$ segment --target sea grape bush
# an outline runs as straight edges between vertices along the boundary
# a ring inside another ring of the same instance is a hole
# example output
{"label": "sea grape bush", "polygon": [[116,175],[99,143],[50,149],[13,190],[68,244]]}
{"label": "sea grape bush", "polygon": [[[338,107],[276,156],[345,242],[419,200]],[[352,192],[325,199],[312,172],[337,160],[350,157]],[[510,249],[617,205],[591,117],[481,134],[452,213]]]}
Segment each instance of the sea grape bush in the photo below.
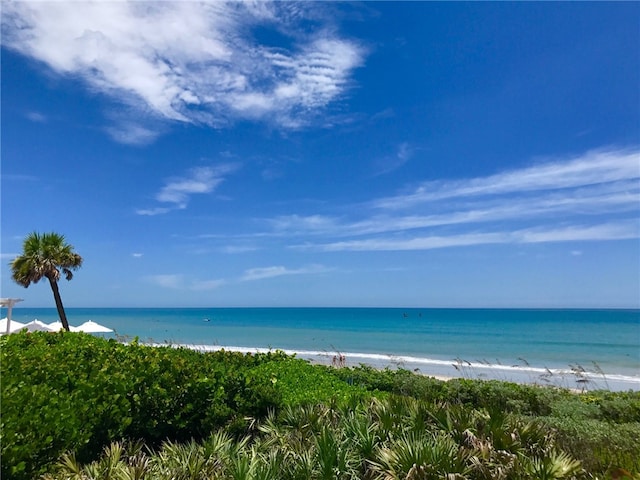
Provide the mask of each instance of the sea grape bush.
{"label": "sea grape bush", "polygon": [[254,355],[229,352],[200,353],[186,349],[148,347],[134,343],[127,345],[82,334],[56,333],[12,334],[0,340],[2,392],[1,396],[2,414],[0,426],[2,463],[0,469],[1,478],[33,478],[48,464],[58,459],[64,451],[73,450],[79,462],[95,458],[108,443],[122,438],[141,439],[151,446],[167,439],[179,441],[202,438],[218,427],[238,416],[262,416],[279,404],[279,394],[268,378],[251,374],[252,369],[264,362],[276,363],[287,358],[277,353]]}
{"label": "sea grape bush", "polygon": [[253,373],[261,377],[269,378],[281,396],[281,405],[286,406],[294,406],[326,402],[345,401],[353,397],[358,398],[367,396],[367,389],[350,385],[336,376],[329,374],[332,369],[328,370],[324,365],[313,365],[302,359],[291,358],[286,362],[266,362],[256,367]]}

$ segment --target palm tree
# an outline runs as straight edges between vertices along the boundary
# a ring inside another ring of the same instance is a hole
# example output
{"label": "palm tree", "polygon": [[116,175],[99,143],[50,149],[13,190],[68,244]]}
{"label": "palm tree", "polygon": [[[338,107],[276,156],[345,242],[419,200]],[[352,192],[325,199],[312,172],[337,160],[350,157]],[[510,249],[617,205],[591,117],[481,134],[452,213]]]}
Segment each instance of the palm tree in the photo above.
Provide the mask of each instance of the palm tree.
{"label": "palm tree", "polygon": [[48,279],[52,290],[60,319],[64,329],[69,331],[69,326],[59,292],[58,283],[62,272],[67,280],[71,280],[73,276],[72,270],[79,268],[82,264],[83,258],[74,251],[74,247],[66,243],[64,236],[53,232],[41,234],[34,232],[25,237],[23,248],[23,254],[15,258],[11,264],[13,280],[26,288],[32,283],[36,283],[44,277]]}

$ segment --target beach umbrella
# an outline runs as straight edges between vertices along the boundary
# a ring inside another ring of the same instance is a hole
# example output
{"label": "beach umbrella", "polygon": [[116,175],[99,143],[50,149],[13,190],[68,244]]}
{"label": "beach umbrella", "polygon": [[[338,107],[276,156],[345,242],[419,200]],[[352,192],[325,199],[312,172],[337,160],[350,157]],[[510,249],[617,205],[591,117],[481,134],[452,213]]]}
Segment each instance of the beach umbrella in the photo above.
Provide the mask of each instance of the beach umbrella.
{"label": "beach umbrella", "polygon": [[[54,321],[56,322],[49,323],[48,326],[52,331],[57,332],[63,330],[63,325],[61,321]],[[70,326],[70,331],[74,331],[75,327]]]}
{"label": "beach umbrella", "polygon": [[[7,317],[0,320],[0,335],[8,333],[13,333],[22,329],[25,327],[25,324],[11,319],[10,325]],[[7,331],[8,327],[10,329]]]}
{"label": "beach umbrella", "polygon": [[113,330],[109,328],[92,321],[93,320],[90,320],[71,330],[78,331],[89,333],[104,333],[113,332]]}
{"label": "beach umbrella", "polygon": [[51,332],[55,331],[51,329],[49,325],[36,319],[24,325],[24,327],[27,331],[32,332],[37,331]]}

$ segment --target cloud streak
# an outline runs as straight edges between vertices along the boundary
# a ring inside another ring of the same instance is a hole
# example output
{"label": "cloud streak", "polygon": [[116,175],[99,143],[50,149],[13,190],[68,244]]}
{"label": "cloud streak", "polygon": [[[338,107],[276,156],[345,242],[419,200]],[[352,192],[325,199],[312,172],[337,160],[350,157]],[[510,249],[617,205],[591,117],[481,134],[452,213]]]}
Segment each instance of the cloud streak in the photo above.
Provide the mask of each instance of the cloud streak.
{"label": "cloud streak", "polygon": [[30,111],[25,114],[25,117],[31,121],[35,123],[45,123],[48,121],[47,117],[43,114],[39,112],[34,111]]}
{"label": "cloud streak", "polygon": [[261,267],[248,269],[239,277],[231,280],[221,279],[200,280],[194,279],[190,279],[187,275],[181,274],[161,274],[146,276],[145,281],[166,289],[199,291],[212,290],[228,284],[249,282],[263,280],[285,276],[310,275],[324,273],[332,270],[324,265],[316,264],[312,264],[295,269],[282,266],[277,266]]}
{"label": "cloud streak", "polygon": [[[365,220],[350,221],[337,217],[312,215],[308,216],[290,215],[277,217],[268,221],[273,228],[283,234],[299,234],[333,236],[355,236],[422,229],[452,225],[465,225],[510,220],[519,221],[562,216],[575,216],[616,214],[638,211],[640,204],[640,188],[636,183],[632,182],[627,185],[628,189],[623,191],[617,188],[612,191],[606,188],[592,188],[587,191],[575,192],[568,194],[552,194],[535,197],[516,198],[505,201],[487,200],[483,202],[472,202],[462,205],[455,205],[453,210],[445,213],[426,215],[373,215]],[[441,211],[452,207],[442,206]]]}
{"label": "cloud streak", "polygon": [[200,291],[213,290],[222,286],[226,283],[223,279],[201,280],[194,280],[188,279],[186,275],[182,274],[158,274],[145,277],[146,281],[162,288],[177,290],[185,290]]}
{"label": "cloud streak", "polygon": [[640,152],[636,149],[601,149],[577,156],[477,178],[426,182],[410,193],[374,200],[353,210],[360,213],[360,217],[321,215],[285,215],[267,220],[275,234],[305,239],[292,248],[320,251],[361,251],[416,250],[484,244],[518,244],[572,241],[604,241],[640,238],[638,219],[640,215]]}
{"label": "cloud streak", "polygon": [[568,160],[547,163],[479,178],[447,181],[433,181],[424,183],[411,193],[382,199],[373,203],[375,207],[383,209],[401,209],[439,200],[478,197],[493,195],[518,194],[543,191],[569,189],[636,180],[640,179],[640,153],[636,150],[595,150]]}
{"label": "cloud streak", "polygon": [[395,154],[376,161],[374,176],[383,175],[394,171],[400,168],[408,162],[413,157],[415,150],[409,143],[403,142],[398,146]]}
{"label": "cloud streak", "polygon": [[199,194],[207,194],[213,192],[224,180],[226,176],[238,170],[240,164],[223,164],[216,166],[198,167],[190,169],[185,176],[169,179],[156,195],[155,199],[159,202],[170,205],[136,210],[137,215],[153,216],[167,213],[171,211],[186,208],[192,195]]}
{"label": "cloud streak", "polygon": [[558,242],[628,240],[640,238],[640,221],[627,221],[585,226],[581,225],[572,225],[564,227],[554,227],[525,229],[512,232],[504,231],[442,235],[419,236],[405,239],[391,238],[379,238],[359,240],[343,241],[321,244],[294,245],[293,249],[330,252],[347,251],[400,251],[423,250],[480,245],[499,244],[526,244]]}
{"label": "cloud streak", "polygon": [[323,273],[329,271],[329,270],[326,266],[314,264],[296,269],[292,269],[282,266],[275,266],[256,268],[246,270],[239,280],[241,282],[261,280],[283,276],[298,275],[305,275]]}
{"label": "cloud streak", "polygon": [[[82,79],[91,90],[107,95],[132,108],[135,118],[117,119],[107,130],[116,140],[124,143],[141,144],[152,142],[159,133],[153,123],[158,120],[193,123],[217,128],[239,119],[267,121],[284,128],[298,128],[309,123],[316,113],[341,97],[350,86],[352,72],[363,63],[365,51],[357,42],[338,36],[327,17],[317,14],[318,6],[299,4],[294,8],[286,2],[123,2],[9,2],[3,5],[2,25],[4,46],[43,63],[56,73]],[[277,48],[257,42],[252,32],[258,28],[271,30],[291,40],[289,48]]]}

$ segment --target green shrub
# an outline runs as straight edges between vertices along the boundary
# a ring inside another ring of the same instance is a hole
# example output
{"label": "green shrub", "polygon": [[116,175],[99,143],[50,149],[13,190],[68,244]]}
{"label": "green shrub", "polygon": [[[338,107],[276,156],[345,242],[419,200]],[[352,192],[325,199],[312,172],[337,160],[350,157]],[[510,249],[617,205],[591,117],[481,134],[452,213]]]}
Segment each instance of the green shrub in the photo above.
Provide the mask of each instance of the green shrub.
{"label": "green shrub", "polygon": [[405,369],[390,369],[378,370],[365,364],[357,367],[334,369],[329,369],[330,373],[351,385],[357,386],[366,390],[374,392],[385,392],[425,399],[432,401],[444,400],[446,388],[445,382],[434,378],[417,374]]}
{"label": "green shrub", "polygon": [[619,423],[640,422],[640,391],[615,392],[605,391],[596,391],[578,396],[586,403],[598,406],[599,410],[598,419]]}
{"label": "green shrub", "polygon": [[447,381],[443,381],[402,369],[394,370],[389,369],[379,370],[362,365],[354,368],[330,369],[331,373],[344,381],[371,391],[379,391],[414,397],[430,401],[445,401],[451,403],[458,403],[478,408],[501,409],[505,411],[529,415],[549,415],[553,404],[561,399],[575,396],[569,392],[549,387],[518,384],[495,380],[454,379]]}
{"label": "green shrub", "polygon": [[9,335],[1,339],[2,416],[0,427],[2,463],[0,470],[2,478],[32,478],[43,471],[46,465],[58,459],[63,452],[73,449],[79,462],[94,459],[108,443],[121,438],[140,439],[153,446],[167,439],[178,441],[202,438],[218,427],[238,416],[260,417],[279,404],[279,394],[268,378],[249,374],[250,370],[263,363],[276,364],[288,358],[282,354],[246,355],[228,352],[201,353],[185,349],[143,346],[135,342],[128,345],[83,334],[62,332],[57,334],[39,333]]}
{"label": "green shrub", "polygon": [[556,430],[557,443],[562,449],[581,461],[586,470],[594,474],[603,474],[615,468],[621,468],[631,472],[640,473],[640,423],[632,423],[616,424],[594,419],[585,419],[568,416],[563,417],[548,417],[544,419],[545,423]]}
{"label": "green shrub", "polygon": [[252,374],[268,378],[281,396],[283,406],[291,406],[329,402],[334,400],[347,401],[352,397],[364,396],[365,389],[347,383],[330,374],[332,369],[319,365],[313,365],[304,360],[291,358],[288,362],[265,362],[252,370]]}
{"label": "green shrub", "polygon": [[574,395],[573,397],[561,400],[552,405],[550,416],[560,418],[568,418],[576,420],[597,419],[600,417],[600,409],[597,404],[586,402],[581,399],[578,395]]}

